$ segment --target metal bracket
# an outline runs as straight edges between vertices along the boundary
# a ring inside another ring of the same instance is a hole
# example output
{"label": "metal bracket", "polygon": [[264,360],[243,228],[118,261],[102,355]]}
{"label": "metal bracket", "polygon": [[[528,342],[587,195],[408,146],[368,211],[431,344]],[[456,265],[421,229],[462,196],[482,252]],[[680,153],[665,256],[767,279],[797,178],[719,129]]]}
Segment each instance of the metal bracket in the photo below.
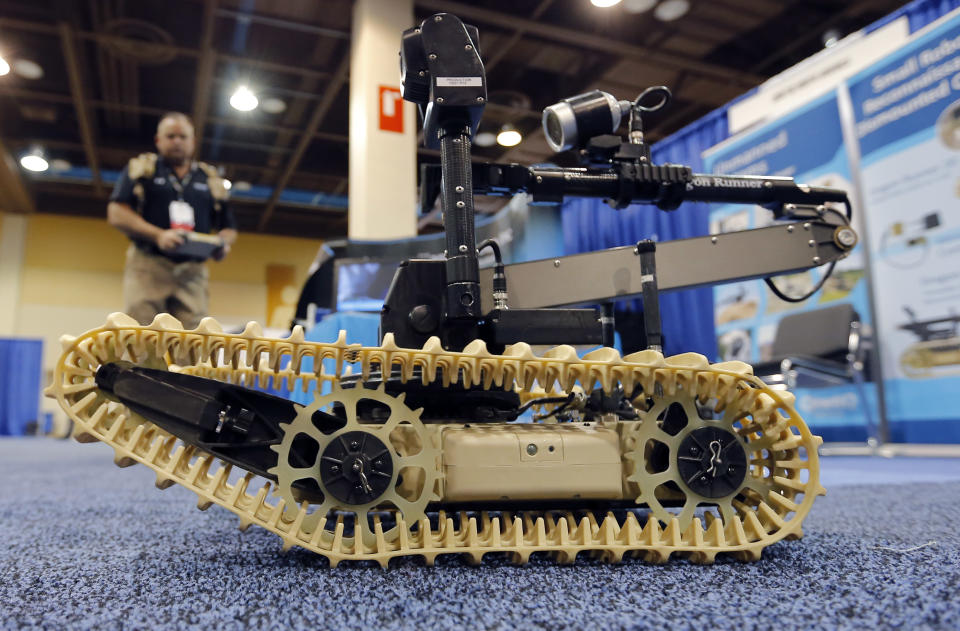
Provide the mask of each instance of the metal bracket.
{"label": "metal bracket", "polygon": [[656,272],[656,243],[651,240],[642,240],[637,243],[635,250],[640,259],[641,277],[641,294],[644,312],[644,321],[647,349],[661,352],[663,342]]}

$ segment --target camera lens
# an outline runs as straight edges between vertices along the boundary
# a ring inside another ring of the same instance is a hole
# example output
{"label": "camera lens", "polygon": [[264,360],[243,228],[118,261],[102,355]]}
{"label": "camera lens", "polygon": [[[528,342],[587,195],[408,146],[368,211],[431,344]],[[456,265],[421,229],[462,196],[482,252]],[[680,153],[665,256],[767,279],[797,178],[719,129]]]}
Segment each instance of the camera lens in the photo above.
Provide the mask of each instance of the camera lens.
{"label": "camera lens", "polygon": [[546,108],[543,114],[543,126],[548,144],[553,151],[560,152],[584,144],[591,138],[598,135],[614,133],[620,124],[622,116],[622,106],[612,95],[598,90],[568,98]]}
{"label": "camera lens", "polygon": [[548,144],[553,151],[558,152],[564,151],[573,147],[577,140],[577,121],[572,107],[566,100],[545,108],[543,115],[543,126]]}

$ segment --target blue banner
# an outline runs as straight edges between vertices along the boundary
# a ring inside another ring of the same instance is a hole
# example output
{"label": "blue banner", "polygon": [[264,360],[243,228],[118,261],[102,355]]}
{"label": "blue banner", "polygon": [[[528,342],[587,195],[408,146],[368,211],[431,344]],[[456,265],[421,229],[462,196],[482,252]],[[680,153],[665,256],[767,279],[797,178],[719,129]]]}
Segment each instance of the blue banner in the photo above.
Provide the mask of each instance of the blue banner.
{"label": "blue banner", "polygon": [[[704,158],[708,172],[788,176],[810,185],[835,187],[851,191],[851,171],[845,148],[836,94],[831,92],[782,118],[718,147]],[[859,245],[849,257],[839,262],[824,287],[803,303],[790,303],[777,298],[761,280],[714,287],[716,327],[719,353],[723,360],[734,359],[756,364],[780,359],[775,343],[779,322],[786,315],[847,303],[852,304],[866,327],[872,322],[863,254]],[[867,437],[868,420],[876,419],[876,390],[873,383],[860,390],[849,384],[796,389],[798,410],[813,429],[833,441],[860,441]],[[711,214],[711,230],[713,234],[761,227],[773,222],[772,212],[759,206],[727,205],[715,208]],[[820,279],[824,268],[816,269],[775,279],[777,286],[788,295],[807,294]],[[854,228],[862,235],[856,211]]]}
{"label": "blue banner", "polygon": [[869,217],[868,235],[877,312],[876,321],[884,373],[886,410],[893,440],[913,442],[960,442],[960,407],[948,404],[960,389],[960,17],[956,16],[917,37],[893,55],[851,79],[849,86],[862,159],[863,200]]}
{"label": "blue banner", "polygon": [[944,144],[960,146],[960,135],[954,136],[954,131],[960,123],[960,110],[956,102],[960,97],[960,22],[954,20],[915,40],[894,55],[851,79],[849,88],[854,107],[857,134],[864,166],[938,134]]}

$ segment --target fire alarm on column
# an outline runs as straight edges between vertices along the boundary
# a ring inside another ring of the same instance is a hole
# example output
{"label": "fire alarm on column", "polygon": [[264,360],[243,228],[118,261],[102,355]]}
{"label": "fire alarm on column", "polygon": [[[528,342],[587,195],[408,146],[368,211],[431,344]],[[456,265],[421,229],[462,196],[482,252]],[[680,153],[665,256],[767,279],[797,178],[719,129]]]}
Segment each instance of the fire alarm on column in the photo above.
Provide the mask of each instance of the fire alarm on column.
{"label": "fire alarm on column", "polygon": [[379,130],[403,133],[403,102],[400,88],[392,86],[387,86],[381,85],[379,88]]}

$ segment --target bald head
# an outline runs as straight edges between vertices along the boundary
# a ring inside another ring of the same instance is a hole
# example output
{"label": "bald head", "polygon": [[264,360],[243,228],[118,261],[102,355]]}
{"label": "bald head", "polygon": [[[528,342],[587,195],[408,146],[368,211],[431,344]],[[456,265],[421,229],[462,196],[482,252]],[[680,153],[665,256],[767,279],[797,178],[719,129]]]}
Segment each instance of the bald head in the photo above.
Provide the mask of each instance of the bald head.
{"label": "bald head", "polygon": [[164,115],[159,121],[155,138],[158,154],[175,166],[181,165],[188,161],[192,158],[195,148],[194,129],[190,118],[181,113],[174,112]]}

